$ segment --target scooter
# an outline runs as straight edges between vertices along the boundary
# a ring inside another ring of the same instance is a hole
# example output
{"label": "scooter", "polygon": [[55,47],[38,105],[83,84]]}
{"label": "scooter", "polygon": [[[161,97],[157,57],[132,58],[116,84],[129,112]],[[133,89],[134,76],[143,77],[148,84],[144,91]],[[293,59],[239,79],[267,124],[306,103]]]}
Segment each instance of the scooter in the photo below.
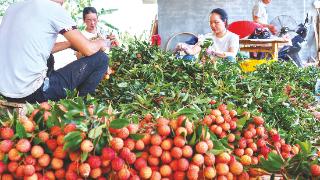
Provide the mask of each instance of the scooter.
{"label": "scooter", "polygon": [[304,42],[307,35],[307,28],[306,24],[308,23],[308,13],[304,23],[305,24],[299,24],[297,29],[296,32],[297,35],[295,36],[291,39],[292,43],[292,45],[287,45],[280,49],[279,53],[278,54],[279,59],[283,61],[293,61],[298,67],[302,67],[303,66],[299,53],[302,47],[302,43]]}

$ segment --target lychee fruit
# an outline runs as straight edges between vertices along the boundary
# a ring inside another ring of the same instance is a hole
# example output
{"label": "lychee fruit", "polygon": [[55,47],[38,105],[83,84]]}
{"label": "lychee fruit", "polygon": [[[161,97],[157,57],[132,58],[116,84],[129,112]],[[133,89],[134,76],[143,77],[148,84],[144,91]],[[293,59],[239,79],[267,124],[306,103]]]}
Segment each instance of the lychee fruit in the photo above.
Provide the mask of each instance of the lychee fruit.
{"label": "lychee fruit", "polygon": [[196,147],[196,151],[201,154],[203,154],[207,152],[208,150],[208,146],[206,142],[202,141],[198,142],[200,143],[197,143]]}
{"label": "lychee fruit", "polygon": [[227,175],[229,171],[229,166],[227,164],[223,163],[217,163],[215,167],[216,167],[217,174],[220,175]]}
{"label": "lychee fruit", "polygon": [[151,177],[152,173],[152,169],[150,167],[146,166],[144,167],[142,167],[139,172],[140,177],[144,179],[149,179]]}
{"label": "lychee fruit", "polygon": [[117,138],[113,138],[110,143],[110,145],[112,148],[113,149],[118,152],[120,150],[123,148],[124,144],[123,140],[121,138],[115,137]]}
{"label": "lychee fruit", "polygon": [[94,149],[94,147],[93,143],[89,140],[85,139],[87,140],[83,140],[80,146],[81,150],[81,151],[89,153],[90,152]]}
{"label": "lychee fruit", "polygon": [[0,142],[0,151],[4,153],[5,153],[9,152],[12,148],[13,146],[13,142],[10,140],[4,140]]}
{"label": "lychee fruit", "polygon": [[149,151],[152,156],[156,157],[160,157],[162,153],[162,148],[160,146],[156,146],[154,145],[150,147]]}
{"label": "lychee fruit", "polygon": [[67,124],[63,129],[65,135],[66,134],[67,136],[68,133],[76,130],[76,124],[70,123],[71,124]]}
{"label": "lychee fruit", "polygon": [[1,179],[4,180],[14,180],[14,177],[10,174],[2,174]]}
{"label": "lychee fruit", "polygon": [[135,160],[136,162],[136,157],[135,153],[132,152],[131,151],[125,159],[128,164],[134,164]]}
{"label": "lychee fruit", "polygon": [[12,138],[14,136],[14,132],[12,128],[8,127],[4,127],[0,129],[0,135],[2,139],[7,139],[7,140]]}
{"label": "lychee fruit", "polygon": [[29,156],[25,157],[24,161],[26,165],[35,165],[37,161],[32,155],[27,155]]}
{"label": "lychee fruit", "polygon": [[0,174],[1,174],[7,169],[7,165],[5,164],[1,161],[0,162]]}
{"label": "lychee fruit", "polygon": [[31,148],[31,144],[29,140],[25,139],[21,139],[17,142],[16,146],[16,149],[20,152],[24,153],[29,152]]}
{"label": "lychee fruit", "polygon": [[35,169],[33,165],[25,165],[24,168],[24,175],[26,176],[30,176],[34,174],[35,173]]}
{"label": "lychee fruit", "polygon": [[38,135],[39,139],[43,142],[47,142],[45,141],[49,140],[49,133],[45,132],[46,131],[41,131],[41,133],[40,131]]}
{"label": "lychee fruit", "polygon": [[158,126],[157,130],[159,135],[164,136],[168,136],[170,133],[170,127],[167,125],[161,125],[159,126]]}
{"label": "lychee fruit", "polygon": [[205,155],[204,158],[204,164],[207,166],[213,166],[215,163],[215,155],[210,153],[209,153]]}
{"label": "lychee fruit", "polygon": [[36,145],[32,147],[31,151],[31,155],[35,158],[39,158],[44,154],[44,150],[41,146],[37,145]]}
{"label": "lychee fruit", "polygon": [[55,139],[50,139],[46,141],[46,144],[51,151],[54,151],[57,147],[57,143]]}
{"label": "lychee fruit", "polygon": [[64,164],[63,160],[62,160],[58,158],[53,158],[51,162],[51,167],[56,170],[59,169],[61,169],[63,166],[63,162]]}
{"label": "lychee fruit", "polygon": [[19,165],[18,163],[14,161],[10,161],[7,166],[7,168],[10,173],[14,173]]}
{"label": "lychee fruit", "polygon": [[119,132],[118,132],[116,136],[122,139],[126,139],[129,135],[129,131],[126,127],[122,127],[124,128],[121,128]]}
{"label": "lychee fruit", "polygon": [[243,165],[239,162],[235,161],[229,164],[230,172],[235,175],[240,175],[243,171]]}
{"label": "lychee fruit", "polygon": [[130,171],[126,168],[122,168],[119,172],[118,170],[117,176],[118,174],[119,180],[128,180],[130,177]]}
{"label": "lychee fruit", "polygon": [[90,175],[90,171],[91,169],[89,164],[87,163],[82,163],[79,167],[79,172],[82,177],[86,178]]}
{"label": "lychee fruit", "polygon": [[204,159],[203,155],[199,154],[195,154],[192,159],[192,161],[195,165],[200,166],[204,163]]}
{"label": "lychee fruit", "polygon": [[133,139],[129,138],[127,138],[124,142],[124,147],[126,147],[130,149],[132,152],[135,148],[135,141]]}
{"label": "lychee fruit", "polygon": [[147,164],[146,160],[140,157],[141,158],[139,158],[135,161],[134,166],[136,170],[140,171],[142,168],[147,166]]}
{"label": "lychee fruit", "polygon": [[38,160],[39,165],[42,167],[47,167],[50,163],[50,156],[47,154],[43,154]]}
{"label": "lychee fruit", "polygon": [[314,177],[320,176],[320,165],[314,164],[313,163],[310,167],[311,172],[312,176],[316,176]]}
{"label": "lychee fruit", "polygon": [[64,179],[66,175],[66,171],[63,169],[58,169],[60,170],[56,170],[55,173],[54,172],[56,178],[59,179]]}
{"label": "lychee fruit", "polygon": [[66,157],[67,153],[63,148],[63,146],[58,146],[54,151],[53,156],[60,159],[64,159]]}
{"label": "lychee fruit", "polygon": [[144,148],[145,146],[143,141],[142,140],[138,140],[135,144],[135,149],[139,151],[144,150]]}
{"label": "lychee fruit", "polygon": [[17,149],[14,148],[10,150],[8,154],[8,156],[9,160],[14,161],[19,161],[21,159],[21,155]]}
{"label": "lychee fruit", "polygon": [[102,159],[107,160],[112,160],[114,159],[116,155],[114,150],[108,147],[106,147],[102,149]]}
{"label": "lychee fruit", "polygon": [[124,167],[125,163],[123,160],[123,159],[116,157],[116,158],[112,160],[111,165],[112,165],[112,169],[115,171],[119,171],[120,170]]}
{"label": "lychee fruit", "polygon": [[90,156],[87,161],[91,168],[92,169],[99,168],[100,167],[102,163],[100,157],[98,156]]}
{"label": "lychee fruit", "polygon": [[137,124],[129,124],[127,127],[129,131],[130,134],[136,134],[137,133],[139,129],[139,125]]}
{"label": "lychee fruit", "polygon": [[178,165],[177,163],[178,169],[178,171],[187,171],[187,170],[189,167],[189,161],[187,159],[183,158],[182,158],[178,160]]}

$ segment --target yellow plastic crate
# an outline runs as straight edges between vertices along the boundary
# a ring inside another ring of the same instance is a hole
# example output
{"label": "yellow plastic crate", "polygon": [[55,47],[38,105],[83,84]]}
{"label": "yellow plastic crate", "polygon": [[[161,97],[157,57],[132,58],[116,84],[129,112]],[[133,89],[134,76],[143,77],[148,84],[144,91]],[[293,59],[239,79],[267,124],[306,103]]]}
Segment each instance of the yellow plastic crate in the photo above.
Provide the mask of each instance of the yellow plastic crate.
{"label": "yellow plastic crate", "polygon": [[252,72],[256,70],[256,66],[263,64],[269,64],[274,62],[277,60],[260,60],[252,59],[249,59],[245,60],[239,63],[241,68],[243,72]]}

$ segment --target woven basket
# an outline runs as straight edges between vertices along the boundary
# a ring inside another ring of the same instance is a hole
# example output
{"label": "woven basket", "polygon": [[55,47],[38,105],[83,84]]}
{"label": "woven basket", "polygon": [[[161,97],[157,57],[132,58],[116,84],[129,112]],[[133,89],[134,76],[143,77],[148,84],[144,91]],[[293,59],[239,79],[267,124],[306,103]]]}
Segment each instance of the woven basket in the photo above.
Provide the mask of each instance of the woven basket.
{"label": "woven basket", "polygon": [[178,32],[180,33],[176,33],[169,38],[166,44],[165,50],[168,51],[171,43],[173,39],[180,35],[190,35],[196,37],[198,36],[191,32]]}

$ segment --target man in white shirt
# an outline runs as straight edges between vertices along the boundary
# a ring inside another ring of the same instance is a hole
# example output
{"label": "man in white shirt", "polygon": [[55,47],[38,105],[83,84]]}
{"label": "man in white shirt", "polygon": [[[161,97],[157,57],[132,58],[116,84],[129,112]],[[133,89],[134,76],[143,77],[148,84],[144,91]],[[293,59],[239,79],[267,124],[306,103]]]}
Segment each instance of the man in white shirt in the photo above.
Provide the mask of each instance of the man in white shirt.
{"label": "man in white shirt", "polygon": [[274,26],[269,24],[268,23],[268,16],[267,11],[266,9],[267,5],[271,3],[271,0],[258,0],[254,6],[252,10],[253,20],[253,21],[262,25],[265,27],[267,27],[273,34],[276,33],[276,30]]}
{"label": "man in white shirt", "polygon": [[[118,45],[119,44],[114,35],[105,31],[105,30],[98,26],[98,22],[99,22],[97,10],[93,7],[85,7],[83,10],[83,20],[85,24],[85,29],[82,31],[81,31],[84,36],[89,39],[95,39],[100,37],[101,38],[106,39],[108,46],[105,52],[108,53],[111,48]],[[77,52],[76,51],[76,55],[78,59],[82,56],[81,53]]]}
{"label": "man in white shirt", "polygon": [[[17,102],[41,102],[49,100],[58,100],[66,97],[66,89],[71,90],[77,89],[79,92],[79,96],[84,96],[90,93],[94,93],[96,87],[99,83],[107,69],[108,63],[108,56],[100,50],[105,50],[106,45],[105,40],[100,40],[91,41],[84,37],[81,32],[76,29],[76,24],[68,13],[62,6],[65,0],[29,0],[19,2],[12,5],[8,8],[2,20],[0,27],[0,66],[4,68],[0,72],[1,81],[0,82],[0,94],[4,96],[8,101]],[[47,60],[51,54],[71,47],[79,51],[86,56],[85,57],[51,73],[48,73]],[[63,35],[68,41],[55,43],[59,33]]]}

